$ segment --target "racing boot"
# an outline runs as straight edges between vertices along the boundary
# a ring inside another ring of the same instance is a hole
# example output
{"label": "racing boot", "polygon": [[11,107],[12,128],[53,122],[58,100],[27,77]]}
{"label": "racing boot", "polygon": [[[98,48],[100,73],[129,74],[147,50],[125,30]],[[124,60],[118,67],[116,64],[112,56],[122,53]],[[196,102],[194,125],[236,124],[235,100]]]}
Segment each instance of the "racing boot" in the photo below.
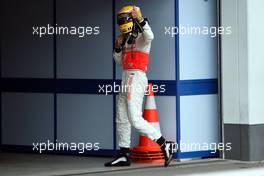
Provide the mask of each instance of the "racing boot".
{"label": "racing boot", "polygon": [[120,148],[120,152],[115,159],[109,162],[107,162],[103,165],[105,165],[105,167],[109,167],[124,166],[130,166],[131,164],[130,158],[129,157],[130,153],[129,148]]}
{"label": "racing boot", "polygon": [[174,151],[175,151],[175,142],[171,141],[166,141],[164,137],[160,137],[156,142],[159,144],[164,155],[164,161],[165,159],[164,166],[167,167],[169,165],[172,159]]}

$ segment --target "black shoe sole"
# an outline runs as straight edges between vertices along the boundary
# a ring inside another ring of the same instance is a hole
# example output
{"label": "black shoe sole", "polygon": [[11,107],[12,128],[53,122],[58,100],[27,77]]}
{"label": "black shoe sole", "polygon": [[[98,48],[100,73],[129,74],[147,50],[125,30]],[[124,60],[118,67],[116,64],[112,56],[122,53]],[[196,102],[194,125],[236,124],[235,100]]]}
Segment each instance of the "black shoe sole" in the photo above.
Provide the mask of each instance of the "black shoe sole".
{"label": "black shoe sole", "polygon": [[173,156],[174,155],[169,155],[171,156],[167,159],[169,160],[165,160],[164,167],[168,167],[168,166],[172,160]]}
{"label": "black shoe sole", "polygon": [[131,164],[132,163],[124,162],[120,162],[118,163],[114,165],[113,165],[110,163],[105,163],[105,165],[103,166],[108,167],[119,167],[130,166]]}

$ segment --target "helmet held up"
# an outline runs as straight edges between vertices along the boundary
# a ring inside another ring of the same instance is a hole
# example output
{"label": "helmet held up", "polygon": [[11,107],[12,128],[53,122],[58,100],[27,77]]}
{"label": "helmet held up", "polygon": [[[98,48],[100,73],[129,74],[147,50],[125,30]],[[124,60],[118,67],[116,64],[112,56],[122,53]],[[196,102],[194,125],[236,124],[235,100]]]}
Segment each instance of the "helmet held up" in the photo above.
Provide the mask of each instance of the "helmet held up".
{"label": "helmet held up", "polygon": [[121,8],[122,9],[118,11],[117,16],[117,23],[119,26],[120,32],[123,34],[128,34],[134,32],[139,26],[138,21],[135,19],[133,19],[132,13],[135,8],[136,10],[137,16],[138,18],[142,18],[142,14],[139,7],[137,7],[129,5],[130,6],[125,6]]}

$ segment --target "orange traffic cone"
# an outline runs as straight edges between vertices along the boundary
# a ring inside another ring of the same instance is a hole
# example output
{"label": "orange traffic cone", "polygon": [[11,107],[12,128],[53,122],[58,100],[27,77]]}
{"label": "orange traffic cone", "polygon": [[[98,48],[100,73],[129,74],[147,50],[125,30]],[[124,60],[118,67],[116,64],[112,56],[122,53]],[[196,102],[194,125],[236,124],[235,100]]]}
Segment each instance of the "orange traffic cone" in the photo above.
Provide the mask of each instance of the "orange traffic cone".
{"label": "orange traffic cone", "polygon": [[[139,145],[132,148],[131,153],[131,157],[135,162],[146,163],[163,163],[164,161],[164,157],[159,145],[147,137],[145,136],[140,136],[139,143]],[[144,111],[143,115],[145,120],[152,124],[156,129],[160,131],[160,128],[158,114],[156,107],[152,85],[153,84],[149,84],[148,91],[146,95],[146,99]]]}

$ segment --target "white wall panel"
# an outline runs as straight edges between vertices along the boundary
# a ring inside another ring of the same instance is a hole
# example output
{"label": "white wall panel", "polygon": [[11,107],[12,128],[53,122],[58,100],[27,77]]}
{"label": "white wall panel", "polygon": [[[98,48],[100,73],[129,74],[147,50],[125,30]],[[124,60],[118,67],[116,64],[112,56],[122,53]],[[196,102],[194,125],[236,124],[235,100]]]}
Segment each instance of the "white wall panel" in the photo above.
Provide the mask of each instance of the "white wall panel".
{"label": "white wall panel", "polygon": [[34,143],[41,142],[47,142],[47,140],[53,141],[54,133],[54,120],[53,116],[54,112],[53,105],[53,94],[31,93],[2,93],[2,143],[10,145],[27,145],[31,146],[34,141]]}
{"label": "white wall panel", "polygon": [[156,96],[156,103],[159,115],[160,123],[161,127],[161,131],[162,133],[166,138],[167,139],[171,140],[176,141],[176,98],[172,96]]}
{"label": "white wall panel", "polygon": [[[206,79],[217,78],[217,38],[211,38],[210,35],[198,35],[180,35],[180,46],[179,50],[180,54],[180,80],[199,79]],[[201,0],[179,0],[179,23],[183,26],[189,27],[196,26],[203,28],[204,27],[217,27],[216,6],[216,0],[207,0],[209,1]]]}
{"label": "white wall panel", "polygon": [[180,114],[181,118],[180,122],[181,134],[181,143],[189,144],[194,143],[198,143],[202,145],[204,143],[216,143],[220,142],[220,122],[218,114],[218,95],[197,95],[195,96],[180,96]]}
{"label": "white wall panel", "polygon": [[250,91],[248,87],[250,81],[248,73],[249,71],[249,63],[248,58],[249,54],[248,45],[248,30],[251,26],[248,29],[248,25],[247,14],[249,13],[244,13],[248,10],[247,4],[247,0],[221,0],[221,21],[223,26],[227,27],[232,25],[232,35],[223,35],[222,38],[221,65],[222,83],[221,87],[222,89],[222,93],[223,119],[224,123],[237,124],[249,124],[249,111],[248,107],[249,97]]}
{"label": "white wall panel", "polygon": [[259,21],[263,19],[264,12],[263,9],[264,1],[259,0],[249,1],[248,2],[248,40],[249,40],[247,44],[249,53],[248,52],[249,68],[249,106],[249,124],[264,124],[264,110],[263,106],[264,92],[263,94],[264,86],[264,81],[263,83],[264,76],[264,72],[263,67],[264,63],[263,59],[264,57],[263,48],[264,32],[263,34],[264,24],[259,22]]}
{"label": "white wall panel", "polygon": [[112,2],[104,0],[57,0],[57,20],[58,26],[79,27],[85,27],[89,26],[93,27],[98,26],[100,27],[100,34],[96,35],[86,35],[85,37],[81,38],[76,35],[59,35],[57,38],[57,74],[59,78],[71,78],[94,79],[109,79],[113,78],[112,67],[112,51],[113,47],[112,40]]}
{"label": "white wall panel", "polygon": [[113,149],[113,96],[97,95],[71,94],[59,94],[57,103],[58,111],[57,109],[58,117],[57,123],[58,125],[57,130],[58,132],[57,137],[60,142],[73,142],[80,143],[78,142],[91,143],[100,143],[100,149]]}
{"label": "white wall panel", "polygon": [[53,6],[52,1],[41,0],[39,1],[30,0],[26,1],[10,0],[5,0],[2,2],[1,0],[1,13],[3,13],[3,17],[1,21],[2,25],[1,34],[2,39],[1,42],[1,69],[2,77],[15,77],[38,78],[53,78],[53,36],[45,36],[40,38],[38,35],[32,35],[33,31],[32,27],[43,26],[53,23],[53,19],[52,15],[53,11]]}

